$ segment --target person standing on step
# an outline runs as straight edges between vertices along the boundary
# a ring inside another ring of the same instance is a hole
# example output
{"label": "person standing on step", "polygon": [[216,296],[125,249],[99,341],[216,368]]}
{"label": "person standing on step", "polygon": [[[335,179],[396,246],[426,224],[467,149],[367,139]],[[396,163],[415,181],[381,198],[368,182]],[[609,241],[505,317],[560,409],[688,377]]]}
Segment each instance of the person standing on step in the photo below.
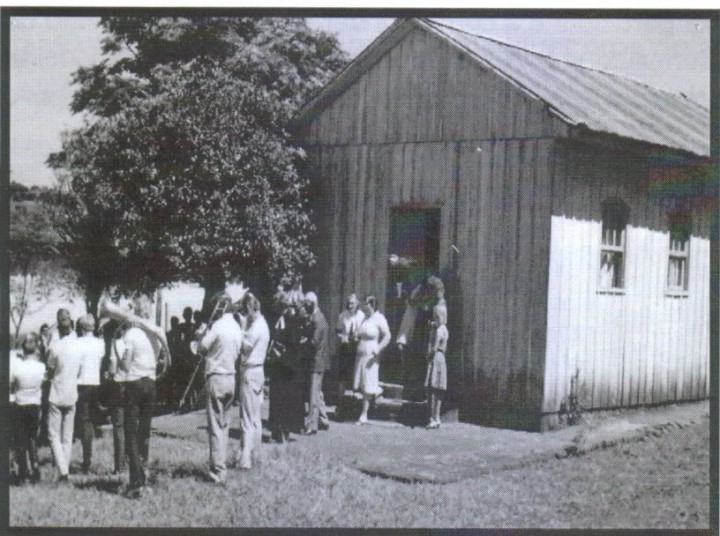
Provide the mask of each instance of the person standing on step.
{"label": "person standing on step", "polygon": [[78,319],[77,323],[80,336],[75,342],[78,351],[81,355],[82,363],[82,374],[78,381],[78,400],[76,406],[76,428],[82,444],[83,458],[81,469],[83,473],[88,473],[91,464],[92,454],[92,444],[95,434],[95,425],[98,409],[98,398],[100,382],[100,371],[105,352],[105,345],[103,340],[94,336],[95,318],[90,312]]}
{"label": "person standing on step", "polygon": [[449,334],[447,327],[447,308],[440,303],[433,308],[433,318],[431,324],[431,335],[427,355],[428,361],[425,385],[428,390],[428,397],[430,405],[430,418],[427,429],[435,429],[440,427],[440,414],[441,404],[447,389],[446,353]]}
{"label": "person standing on step", "polygon": [[363,313],[359,308],[359,302],[355,293],[351,293],[346,300],[346,308],[339,314],[336,328],[336,332],[339,343],[338,349],[339,393],[340,397],[344,396],[346,385],[352,384],[354,368],[354,364],[357,351],[359,327],[365,317]]}
{"label": "person standing on step", "polygon": [[329,423],[322,388],[322,383],[325,372],[329,370],[331,365],[328,336],[329,328],[325,317],[319,307],[317,295],[311,291],[305,295],[304,306],[308,318],[306,335],[307,361],[309,380],[309,407],[306,425],[304,432],[305,436],[317,433],[318,429],[329,429]]}
{"label": "person standing on step", "polygon": [[390,330],[385,316],[377,310],[377,299],[373,296],[368,294],[363,301],[362,308],[365,317],[360,326],[358,336],[359,340],[356,361],[353,387],[355,391],[359,391],[363,394],[362,411],[357,424],[368,424],[368,413],[371,399],[381,394],[382,390],[379,384],[379,355],[389,343],[391,338]]}

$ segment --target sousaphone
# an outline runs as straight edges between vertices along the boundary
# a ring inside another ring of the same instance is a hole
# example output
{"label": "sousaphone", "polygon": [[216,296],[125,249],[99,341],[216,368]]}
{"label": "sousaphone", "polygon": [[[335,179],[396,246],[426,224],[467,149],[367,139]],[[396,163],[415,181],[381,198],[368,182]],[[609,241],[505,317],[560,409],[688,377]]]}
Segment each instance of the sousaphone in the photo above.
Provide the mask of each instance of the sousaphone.
{"label": "sousaphone", "polygon": [[165,333],[160,327],[156,326],[148,320],[134,314],[130,311],[125,309],[106,298],[100,304],[98,310],[98,319],[106,318],[116,320],[119,324],[113,336],[113,341],[112,345],[117,359],[121,359],[122,353],[118,347],[118,341],[121,340],[125,332],[132,327],[137,327],[143,330],[147,335],[152,345],[155,352],[157,367],[156,380],[159,380],[166,375],[170,368],[171,364],[171,356]]}

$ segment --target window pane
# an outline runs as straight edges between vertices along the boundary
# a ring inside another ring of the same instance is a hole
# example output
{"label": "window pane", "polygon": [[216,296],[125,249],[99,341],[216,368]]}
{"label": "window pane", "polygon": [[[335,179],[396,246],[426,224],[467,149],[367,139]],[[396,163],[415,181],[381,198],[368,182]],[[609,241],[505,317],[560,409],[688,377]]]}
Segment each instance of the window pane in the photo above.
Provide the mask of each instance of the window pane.
{"label": "window pane", "polygon": [[687,259],[675,257],[671,257],[669,262],[668,279],[668,288],[674,290],[686,290],[687,270]]}
{"label": "window pane", "polygon": [[623,254],[619,252],[609,251],[603,251],[601,255],[601,263],[599,287],[602,289],[619,289],[623,288],[623,276],[622,272]]}

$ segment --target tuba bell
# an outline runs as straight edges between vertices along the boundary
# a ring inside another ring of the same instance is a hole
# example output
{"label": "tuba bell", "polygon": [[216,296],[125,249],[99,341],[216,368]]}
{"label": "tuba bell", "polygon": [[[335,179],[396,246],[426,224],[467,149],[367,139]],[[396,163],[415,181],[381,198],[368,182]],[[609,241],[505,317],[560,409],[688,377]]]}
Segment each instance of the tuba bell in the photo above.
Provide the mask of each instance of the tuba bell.
{"label": "tuba bell", "polygon": [[149,338],[155,352],[157,367],[156,380],[159,380],[166,375],[170,368],[171,362],[171,356],[165,333],[160,327],[156,326],[146,319],[134,314],[106,298],[101,301],[98,310],[98,319],[105,318],[115,320],[119,323],[113,337],[113,350],[118,360],[121,358],[120,352],[117,346],[118,341],[130,327],[137,327],[143,330]]}

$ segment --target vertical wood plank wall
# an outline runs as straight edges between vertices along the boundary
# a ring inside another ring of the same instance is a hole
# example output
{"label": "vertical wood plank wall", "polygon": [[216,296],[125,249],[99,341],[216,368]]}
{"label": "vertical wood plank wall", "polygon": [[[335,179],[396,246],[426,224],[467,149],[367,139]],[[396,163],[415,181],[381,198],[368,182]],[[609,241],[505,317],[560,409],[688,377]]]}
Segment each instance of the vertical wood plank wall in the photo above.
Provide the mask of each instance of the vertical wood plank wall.
{"label": "vertical wood plank wall", "polygon": [[[635,156],[610,155],[599,150],[561,144],[555,159],[554,204],[552,217],[545,376],[544,413],[555,413],[570,393],[571,377],[579,371],[579,397],[582,408],[592,409],[642,405],[706,398],[709,393],[709,216],[698,211],[692,214],[693,230],[690,245],[688,297],[666,296],[669,242],[666,211],[647,183],[648,170],[642,159]],[[631,209],[626,238],[625,281],[624,294],[598,293],[601,229],[601,202],[612,195],[623,199]]]}
{"label": "vertical wood plank wall", "polygon": [[334,320],[341,309],[343,296],[351,292],[377,294],[384,308],[391,206],[435,206],[441,208],[440,269],[446,276],[453,266],[452,244],[460,250],[457,262],[458,300],[458,325],[450,325],[452,354],[448,356],[451,388],[463,392],[468,420],[480,420],[489,411],[527,412],[529,421],[539,419],[542,391],[551,200],[549,196],[551,147],[555,136],[566,132],[565,126],[548,114],[544,107],[435,36],[414,29],[332,103],[310,124],[303,141],[313,163],[313,181],[320,181],[325,205],[316,207],[320,230],[317,248],[320,259],[316,278],[328,317]]}

